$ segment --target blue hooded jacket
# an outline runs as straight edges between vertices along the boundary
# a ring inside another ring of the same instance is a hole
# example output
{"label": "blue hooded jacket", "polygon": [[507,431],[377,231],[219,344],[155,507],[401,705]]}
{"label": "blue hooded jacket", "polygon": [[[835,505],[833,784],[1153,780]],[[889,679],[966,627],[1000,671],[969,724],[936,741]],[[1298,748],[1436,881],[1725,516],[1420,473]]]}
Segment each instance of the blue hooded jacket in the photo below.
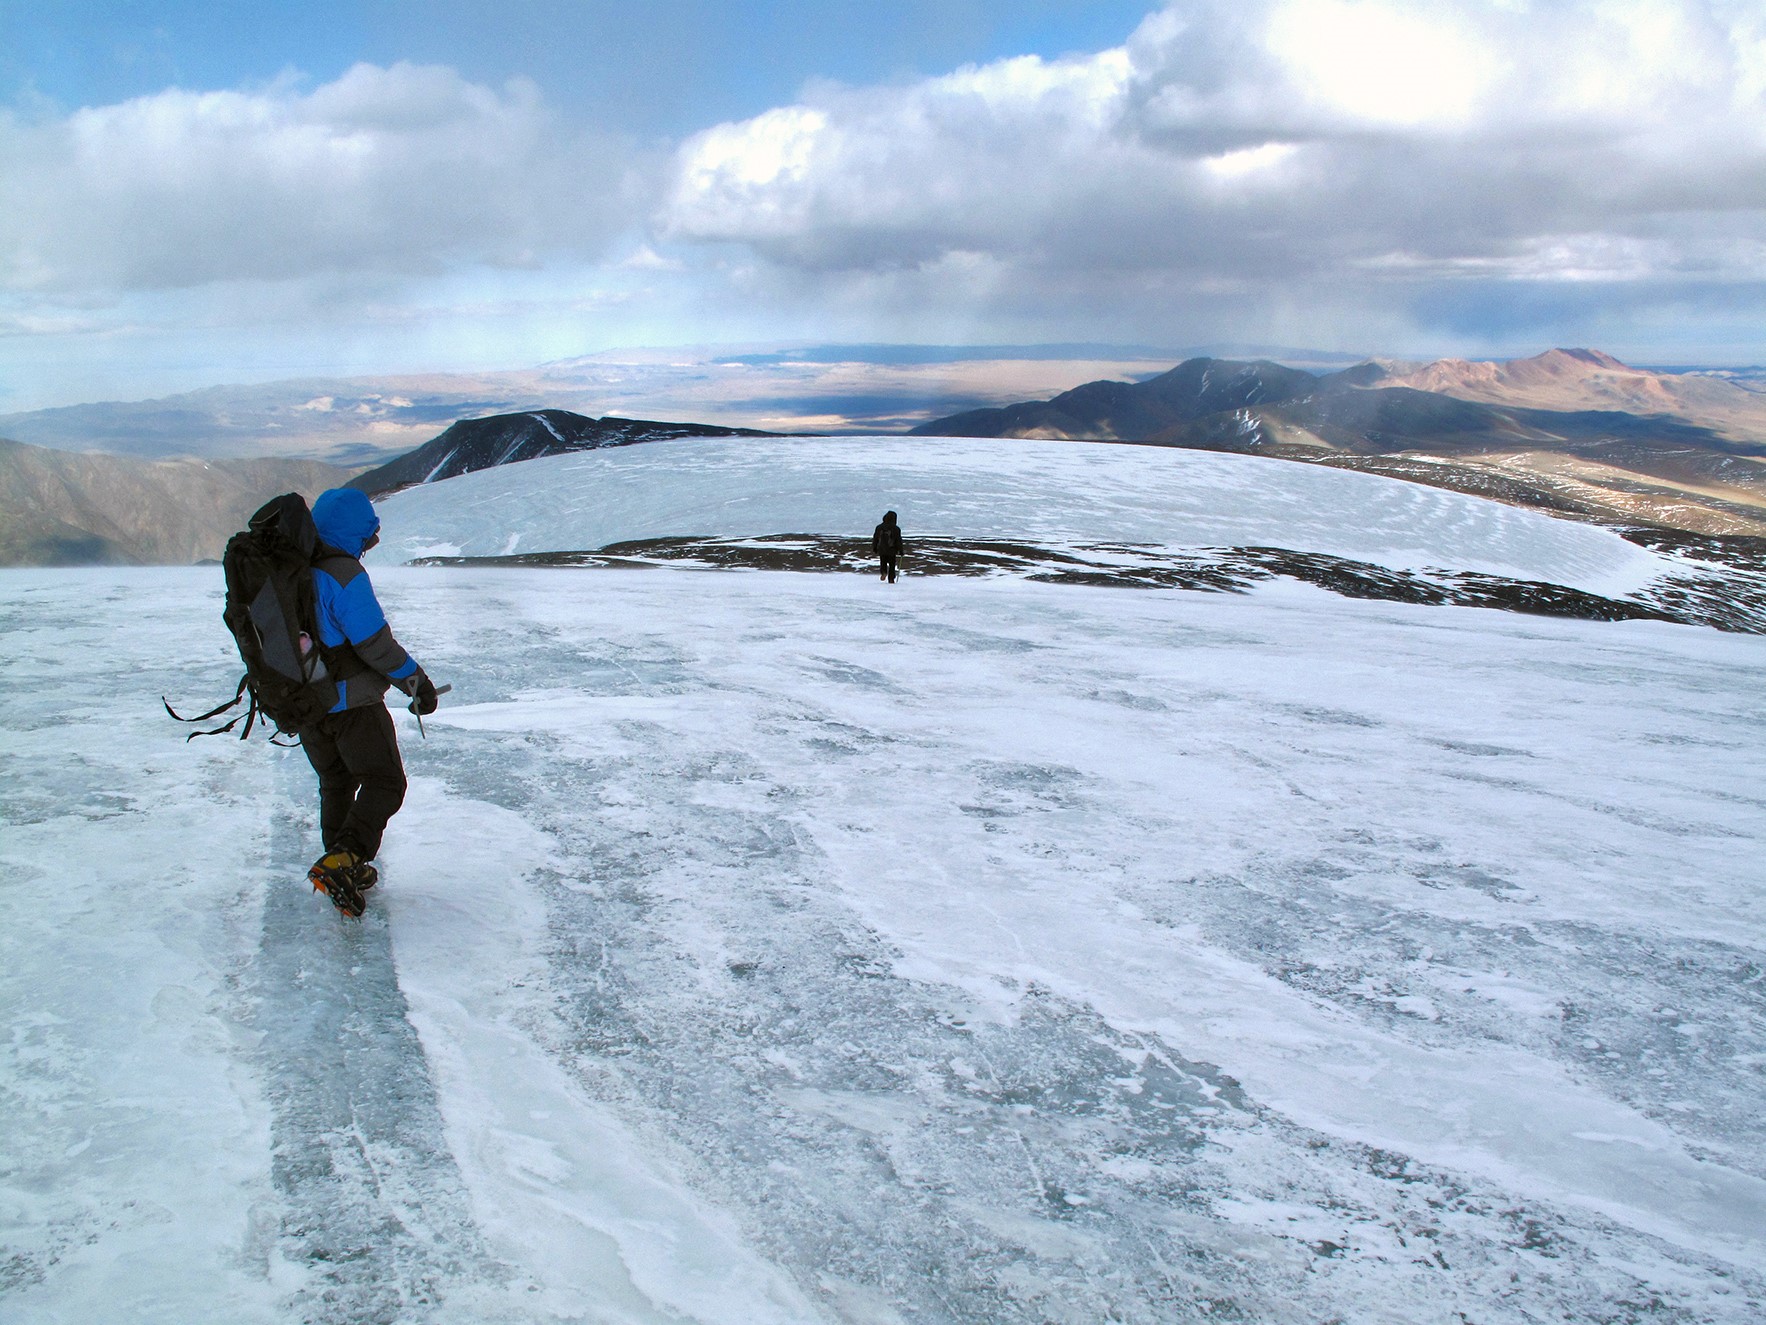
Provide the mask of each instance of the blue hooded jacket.
{"label": "blue hooded jacket", "polygon": [[322,551],[313,569],[321,643],[333,650],[347,645],[368,669],[337,680],[339,697],[331,712],[378,703],[391,683],[411,694],[420,669],[394,637],[359,558],[366,544],[379,532],[380,520],[366,494],[354,489],[331,489],[318,496],[311,509],[320,540],[333,552]]}
{"label": "blue hooded jacket", "polygon": [[312,515],[321,540],[329,546],[354,557],[359,557],[365,544],[380,529],[380,519],[367,495],[355,489],[332,489],[324,492],[313,502]]}

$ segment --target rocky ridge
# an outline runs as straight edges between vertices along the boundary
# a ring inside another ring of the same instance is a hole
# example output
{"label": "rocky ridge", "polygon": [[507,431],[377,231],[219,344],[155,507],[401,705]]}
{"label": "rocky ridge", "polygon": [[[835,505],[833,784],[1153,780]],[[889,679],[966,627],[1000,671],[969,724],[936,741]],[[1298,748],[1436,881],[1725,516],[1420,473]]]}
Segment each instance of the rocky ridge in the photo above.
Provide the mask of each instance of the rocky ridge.
{"label": "rocky ridge", "polygon": [[558,454],[691,436],[774,436],[779,435],[748,429],[611,417],[591,418],[561,409],[544,409],[458,421],[426,444],[390,462],[356,476],[350,485],[374,496],[417,484],[436,482],[478,470]]}

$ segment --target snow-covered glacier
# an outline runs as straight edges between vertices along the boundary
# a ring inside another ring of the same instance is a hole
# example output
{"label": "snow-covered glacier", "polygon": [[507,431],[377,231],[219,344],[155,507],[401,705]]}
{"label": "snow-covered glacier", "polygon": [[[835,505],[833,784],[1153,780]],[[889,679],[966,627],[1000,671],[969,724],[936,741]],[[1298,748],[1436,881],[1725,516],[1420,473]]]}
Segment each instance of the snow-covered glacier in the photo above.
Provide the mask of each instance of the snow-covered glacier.
{"label": "snow-covered glacier", "polygon": [[1629,593],[1661,571],[1658,559],[1609,531],[1452,492],[1349,471],[1248,456],[1149,447],[1052,441],[890,437],[687,439],[553,457],[466,475],[445,485],[412,487],[383,500],[384,552],[391,559],[586,550],[633,539],[674,535],[867,534],[886,509],[896,509],[907,536],[1188,547],[1267,546],[1322,553],[1400,569],[1448,568],[1557,583],[1601,594]]}
{"label": "snow-covered glacier", "polygon": [[1145,448],[1030,446],[1019,470],[1002,443],[662,443],[491,470],[393,496],[372,574],[400,637],[451,692],[425,731],[398,715],[412,782],[364,920],[345,922],[301,878],[317,847],[313,779],[300,752],[183,735],[158,706],[232,692],[216,569],[0,572],[0,855],[12,904],[0,941],[0,990],[12,1032],[0,1068],[0,1316],[9,1321],[957,1321],[1756,1322],[1766,1309],[1766,926],[1758,845],[1766,830],[1766,637],[1651,621],[1595,622],[1344,598],[1281,581],[1240,596],[906,576],[404,567],[425,551],[575,548],[670,534],[864,533],[887,506],[915,533],[1281,547],[1619,588],[1655,571],[1651,555],[1599,530],[1358,476]]}

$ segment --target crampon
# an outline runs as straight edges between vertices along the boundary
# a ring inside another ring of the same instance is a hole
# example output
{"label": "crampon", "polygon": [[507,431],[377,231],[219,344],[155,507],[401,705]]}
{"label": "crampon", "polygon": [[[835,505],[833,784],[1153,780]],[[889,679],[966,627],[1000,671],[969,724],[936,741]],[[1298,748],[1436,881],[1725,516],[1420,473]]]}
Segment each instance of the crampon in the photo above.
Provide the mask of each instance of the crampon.
{"label": "crampon", "polygon": [[326,894],[341,914],[354,918],[362,916],[365,908],[363,892],[377,883],[377,875],[373,867],[348,850],[326,852],[308,871],[308,877],[315,890]]}

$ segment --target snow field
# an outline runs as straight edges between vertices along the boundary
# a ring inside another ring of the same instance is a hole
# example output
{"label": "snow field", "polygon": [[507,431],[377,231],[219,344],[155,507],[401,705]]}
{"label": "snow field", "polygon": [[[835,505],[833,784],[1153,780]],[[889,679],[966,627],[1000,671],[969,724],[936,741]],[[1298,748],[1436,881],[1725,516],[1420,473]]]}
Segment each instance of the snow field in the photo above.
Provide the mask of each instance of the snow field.
{"label": "snow field", "polygon": [[155,575],[7,572],[0,615],[5,660],[0,748],[0,854],[10,915],[0,946],[0,998],[10,1027],[0,1091],[6,1120],[0,1145],[0,1314],[9,1320],[187,1320],[209,1315],[246,1321],[275,1319],[274,1304],[287,1280],[258,1214],[270,1192],[268,1120],[260,1082],[246,1064],[251,1036],[231,983],[258,940],[257,915],[268,878],[254,842],[264,826],[264,771],[243,765],[232,750],[182,748],[150,738],[145,703],[154,686],[172,687],[190,676],[191,607],[210,608],[188,575],[174,585]]}
{"label": "snow field", "polygon": [[384,558],[399,562],[422,556],[485,556],[596,549],[613,542],[660,536],[750,536],[797,532],[868,537],[886,505],[898,511],[909,547],[918,535],[1065,543],[1124,543],[1179,547],[1271,546],[1336,555],[1398,569],[1446,568],[1552,582],[1614,597],[1633,591],[1661,573],[1662,560],[1607,531],[1459,494],[1348,471],[1245,456],[1136,446],[1025,440],[863,437],[859,438],[690,438],[549,457],[404,490],[381,500]]}
{"label": "snow field", "polygon": [[423,741],[400,715],[413,790],[382,855],[386,881],[361,924],[343,923],[300,877],[318,844],[303,757],[220,738],[185,745],[156,702],[219,695],[232,681],[213,571],[12,572],[0,578],[3,857],[15,900],[0,967],[13,1034],[0,1082],[11,1106],[0,1182],[6,1319],[956,1321],[1257,1319],[1752,1321],[1763,1311],[1766,1162],[1757,1125],[1766,1042],[1759,880],[1762,640],[1653,623],[1593,624],[1346,600],[1288,585],[1241,597],[984,582],[774,573],[376,570],[399,634],[453,692]]}

